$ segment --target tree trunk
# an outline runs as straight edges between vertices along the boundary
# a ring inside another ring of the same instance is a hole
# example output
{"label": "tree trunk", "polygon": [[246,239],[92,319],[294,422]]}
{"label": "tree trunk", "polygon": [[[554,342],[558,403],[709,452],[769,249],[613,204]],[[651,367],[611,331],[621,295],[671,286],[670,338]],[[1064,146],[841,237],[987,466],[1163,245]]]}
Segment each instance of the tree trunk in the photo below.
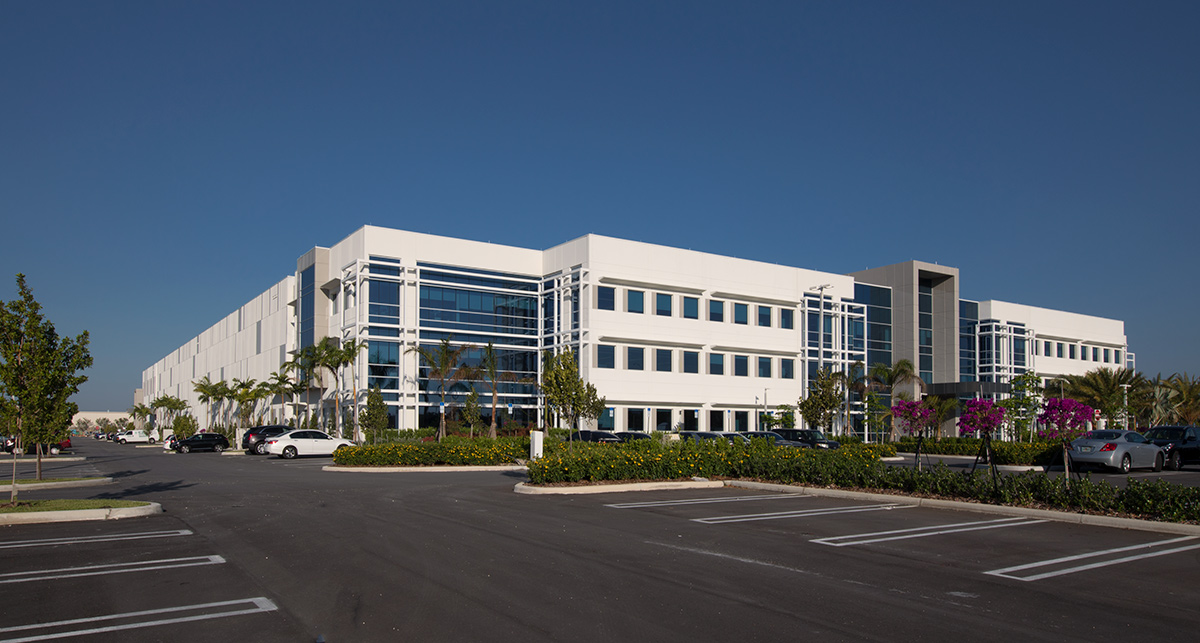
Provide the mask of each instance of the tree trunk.
{"label": "tree trunk", "polygon": [[497,435],[497,415],[498,399],[497,384],[494,380],[491,384],[493,388],[492,397],[492,413],[489,434],[489,438],[496,439]]}

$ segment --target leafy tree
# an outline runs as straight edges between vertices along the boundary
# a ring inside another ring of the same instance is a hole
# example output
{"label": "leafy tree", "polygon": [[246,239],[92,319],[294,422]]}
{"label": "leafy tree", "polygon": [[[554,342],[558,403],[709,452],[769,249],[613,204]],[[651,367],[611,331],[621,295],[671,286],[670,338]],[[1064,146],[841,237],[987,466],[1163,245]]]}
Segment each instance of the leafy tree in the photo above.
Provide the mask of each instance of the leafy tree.
{"label": "leafy tree", "polygon": [[998,402],[999,406],[1003,408],[1005,422],[1012,427],[1014,436],[1018,439],[1027,439],[1032,440],[1032,428],[1038,412],[1041,407],[1041,398],[1044,390],[1041,384],[1041,377],[1034,372],[1030,371],[1013,378],[1010,382],[1011,391],[1009,397]]}
{"label": "leafy tree", "polygon": [[479,369],[480,374],[488,383],[491,389],[491,418],[489,430],[489,437],[495,439],[497,434],[498,402],[498,390],[500,381],[516,381],[515,375],[509,372],[501,372],[499,368],[499,358],[492,342],[488,342],[483,351]]}
{"label": "leafy tree", "polygon": [[74,430],[82,434],[87,432],[91,430],[92,426],[87,420],[83,418],[78,418],[75,422],[73,426]]}
{"label": "leafy tree", "polygon": [[1174,417],[1183,424],[1194,425],[1200,418],[1200,377],[1192,377],[1185,372],[1172,375],[1167,382],[1170,389],[1175,392],[1176,401],[1174,407]]}
{"label": "leafy tree", "polygon": [[383,400],[379,387],[371,387],[368,392],[365,408],[360,419],[364,431],[372,444],[377,443],[388,427],[389,417],[387,407]]}
{"label": "leafy tree", "polygon": [[180,415],[174,418],[172,425],[172,431],[176,438],[185,438],[195,434],[198,429],[196,419],[188,415]]}
{"label": "leafy tree", "polygon": [[[118,418],[115,422],[111,422],[115,427],[117,431],[123,431],[127,429],[131,421],[127,418]],[[104,417],[103,419],[107,421]]]}
{"label": "leafy tree", "polygon": [[[41,445],[62,440],[69,428],[71,419],[78,411],[77,405],[69,400],[87,379],[81,372],[92,365],[93,359],[88,349],[89,336],[86,330],[74,339],[59,336],[53,324],[42,315],[42,308],[27,285],[23,274],[17,274],[16,280],[19,297],[0,306],[0,405],[5,415],[13,420],[14,427],[23,445],[35,444],[37,456],[36,477],[42,479]],[[16,503],[16,461],[14,457],[10,502]]]}
{"label": "leafy tree", "polygon": [[198,396],[198,401],[209,406],[206,411],[207,422],[210,426],[212,423],[212,409],[211,404],[214,399],[214,395],[218,390],[215,383],[211,381],[208,375],[206,375],[200,379],[193,382],[193,390]]}
{"label": "leafy tree", "polygon": [[357,394],[357,361],[364,349],[368,348],[369,344],[365,339],[343,339],[341,350],[341,366],[350,367],[351,373],[353,412],[353,418],[355,426],[352,439],[357,440],[359,405]]}
{"label": "leafy tree", "polygon": [[[448,387],[469,377],[471,368],[461,363],[463,354],[472,347],[469,343],[456,346],[451,345],[449,338],[444,338],[435,346],[415,345],[408,348],[407,352],[416,353],[420,360],[419,367],[427,368],[426,377],[430,384],[437,382],[440,404],[444,406]],[[446,432],[445,413],[439,413],[438,442],[444,439]]]}
{"label": "leafy tree", "polygon": [[782,404],[777,406],[777,415],[780,428],[795,428],[795,407],[788,404]]}
{"label": "leafy tree", "polygon": [[808,425],[813,428],[831,430],[834,417],[843,404],[843,396],[842,389],[843,379],[840,374],[825,368],[818,371],[814,377],[809,381],[808,395],[798,402],[797,409]]}
{"label": "leafy tree", "polygon": [[577,361],[573,350],[568,350],[554,355],[548,351],[543,355],[543,373],[542,388],[545,398],[547,410],[565,421],[570,429],[576,429],[579,419],[592,420],[597,419],[607,406],[606,399],[599,396],[594,385],[584,382],[579,374]]}
{"label": "leafy tree", "polygon": [[468,424],[471,438],[473,438],[476,427],[481,424],[481,408],[478,393],[472,388],[468,394],[464,403],[463,412],[463,418]]}
{"label": "leafy tree", "polygon": [[287,373],[281,370],[281,371],[272,372],[265,384],[270,396],[279,396],[280,402],[280,412],[279,421],[281,424],[285,422],[287,397],[291,394],[293,390],[292,383]]}
{"label": "leafy tree", "polygon": [[[1144,381],[1141,375],[1131,369],[1123,368],[1114,369],[1106,368],[1097,368],[1080,375],[1069,375],[1064,378],[1067,382],[1065,392],[1066,396],[1100,411],[1101,416],[1114,425],[1122,417],[1126,392],[1122,385],[1127,385],[1134,389],[1140,387]],[[1196,418],[1200,420],[1200,406],[1198,404]]]}

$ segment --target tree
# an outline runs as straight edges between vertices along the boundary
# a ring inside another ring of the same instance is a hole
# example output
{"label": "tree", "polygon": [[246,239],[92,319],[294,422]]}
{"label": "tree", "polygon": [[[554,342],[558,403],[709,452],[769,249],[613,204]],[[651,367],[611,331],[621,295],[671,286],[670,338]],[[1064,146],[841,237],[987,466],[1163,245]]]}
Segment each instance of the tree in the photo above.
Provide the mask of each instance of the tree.
{"label": "tree", "polygon": [[509,372],[500,372],[499,367],[499,358],[492,342],[488,342],[483,351],[479,368],[480,373],[489,384],[491,389],[491,420],[489,430],[489,437],[495,440],[497,431],[498,399],[498,389],[500,381],[515,381],[515,376]]}
{"label": "tree", "polygon": [[883,415],[880,419],[886,419],[889,415],[893,421],[897,419],[888,404],[895,401],[895,397],[902,397],[910,393],[908,387],[915,385],[917,392],[923,392],[926,384],[919,376],[912,361],[907,359],[902,359],[889,366],[884,363],[874,363],[869,370],[869,377],[873,381],[872,390],[885,395],[890,399],[885,401],[880,400],[877,406],[884,409],[888,409],[889,413]]}
{"label": "tree", "polygon": [[[331,435],[338,436],[338,422],[340,414],[340,399],[338,379],[338,372],[343,362],[343,355],[339,340],[333,337],[326,337],[318,344],[315,354],[315,368],[322,368],[328,371],[333,381],[335,404],[335,415],[333,419],[333,429],[329,431]],[[322,385],[322,392],[319,401],[320,415],[324,420],[324,409],[325,387]]]}
{"label": "tree", "polygon": [[1174,415],[1182,424],[1193,425],[1200,419],[1200,377],[1194,378],[1185,373],[1175,374],[1168,379],[1168,385],[1175,394]]}
{"label": "tree", "polygon": [[387,407],[383,400],[379,387],[371,387],[368,392],[365,409],[361,417],[361,423],[365,433],[372,444],[377,443],[383,434],[387,430],[389,417]]}
{"label": "tree", "polygon": [[285,423],[286,417],[286,409],[287,397],[293,392],[292,383],[288,375],[285,371],[276,371],[271,374],[266,382],[269,392],[272,397],[277,395],[280,399],[280,411],[279,424]]}
{"label": "tree", "polygon": [[84,418],[80,418],[75,421],[73,426],[74,430],[80,433],[80,434],[84,434],[90,430],[92,425]]}
{"label": "tree", "polygon": [[1004,407],[990,400],[976,398],[968,401],[959,420],[960,435],[977,435],[981,438],[988,437],[1002,424],[1006,413]]}
{"label": "tree", "polygon": [[[1126,385],[1132,388],[1140,387],[1144,381],[1141,375],[1130,369],[1124,368],[1115,369],[1105,368],[1097,368],[1080,375],[1069,375],[1064,378],[1067,382],[1066,396],[1100,411],[1101,416],[1114,425],[1123,414],[1126,391],[1122,385]],[[1197,419],[1200,419],[1200,407],[1197,408]]]}
{"label": "tree", "polygon": [[211,381],[208,375],[206,375],[200,379],[193,382],[193,390],[197,393],[199,402],[208,405],[206,412],[206,416],[208,425],[212,425],[212,409],[211,404],[217,391],[216,384]]}
{"label": "tree", "polygon": [[573,350],[568,350],[554,355],[548,351],[543,355],[543,373],[542,388],[548,411],[565,420],[570,429],[577,429],[578,419],[592,420],[598,418],[605,410],[607,403],[605,398],[599,396],[594,385],[584,382],[579,374],[577,361]]}
{"label": "tree", "polygon": [[146,422],[153,413],[153,410],[145,404],[139,402],[132,407],[127,412],[131,418],[138,422],[140,427],[144,428]]}
{"label": "tree", "polygon": [[997,402],[1005,410],[1004,417],[1005,421],[1012,427],[1015,438],[1032,440],[1032,427],[1038,411],[1041,407],[1041,398],[1043,391],[1041,384],[1041,377],[1032,370],[1011,379],[1010,384],[1010,397]]}
{"label": "tree", "polygon": [[[415,345],[408,348],[407,352],[416,353],[420,359],[419,368],[424,367],[427,371],[424,378],[431,384],[436,382],[438,386],[437,391],[441,407],[444,409],[447,388],[457,382],[467,379],[471,372],[469,367],[461,363],[463,354],[473,346],[469,344],[451,345],[449,338],[443,338],[438,345]],[[439,425],[437,437],[439,442],[445,438],[445,413],[439,413]]]}
{"label": "tree", "polygon": [[352,394],[354,430],[354,435],[351,439],[358,440],[358,424],[359,404],[357,396],[357,361],[363,350],[369,347],[369,343],[365,340],[352,338],[343,340],[341,352],[341,366],[350,366],[351,372]]}
{"label": "tree", "polygon": [[[37,456],[36,477],[42,479],[42,444],[57,442],[64,437],[78,408],[70,399],[87,379],[81,372],[92,365],[93,359],[88,349],[89,335],[86,330],[74,338],[60,337],[53,324],[42,315],[40,304],[36,301],[22,274],[16,274],[18,298],[4,303],[0,308],[0,403],[4,414],[14,420],[14,427],[23,445],[35,444]],[[10,502],[15,504],[17,498],[16,481],[16,460],[14,455]]]}
{"label": "tree", "polygon": [[312,378],[316,369],[319,356],[319,349],[315,346],[311,345],[300,349],[293,359],[285,363],[282,367],[286,371],[296,371],[295,392],[304,392],[304,414],[306,421],[309,413],[309,390]]}
{"label": "tree", "polygon": [[813,428],[820,429],[832,429],[833,419],[843,403],[843,395],[842,391],[843,379],[840,374],[825,368],[818,371],[809,382],[808,395],[798,402],[797,409],[808,425]]}
{"label": "tree", "polygon": [[481,409],[478,393],[472,388],[468,394],[463,406],[463,418],[468,424],[470,432],[470,437],[473,438],[475,429],[481,422]]}

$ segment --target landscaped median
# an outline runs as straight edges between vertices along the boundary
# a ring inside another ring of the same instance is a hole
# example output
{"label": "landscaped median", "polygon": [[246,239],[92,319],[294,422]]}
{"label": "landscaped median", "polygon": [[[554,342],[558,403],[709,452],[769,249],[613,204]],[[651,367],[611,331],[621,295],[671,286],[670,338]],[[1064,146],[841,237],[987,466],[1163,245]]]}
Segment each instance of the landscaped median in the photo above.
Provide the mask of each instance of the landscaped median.
{"label": "landscaped median", "polygon": [[469,439],[451,436],[440,442],[393,443],[340,448],[333,454],[333,464],[338,467],[419,467],[444,466],[492,466],[513,464],[528,457],[529,451],[529,437],[505,437],[494,439],[483,438]]}
{"label": "landscaped median", "polygon": [[[1036,442],[1009,442],[994,440],[991,445],[995,463],[1001,465],[1044,466],[1050,464],[1057,455],[1061,464],[1062,446],[1061,442],[1040,440]],[[946,455],[979,456],[982,441],[978,438],[960,437],[958,438],[941,438],[937,440],[925,440],[921,445],[921,455]],[[898,452],[915,453],[918,443],[915,438],[907,437],[894,443]]]}
{"label": "landscaped median", "polygon": [[11,503],[0,504],[0,525],[103,520],[110,520],[150,515],[163,511],[160,504],[151,502],[103,499],[52,499],[42,500],[18,501],[14,507]]}
{"label": "landscaped median", "polygon": [[952,470],[942,465],[918,471],[914,468],[887,466],[878,457],[892,454],[892,445],[849,446],[838,450],[777,449],[758,441],[748,446],[727,444],[723,441],[661,443],[650,439],[618,446],[579,444],[549,454],[528,464],[530,483],[536,485],[614,481],[650,481],[685,480],[695,477],[750,480],[851,490],[905,494],[913,496],[1104,515],[1116,515],[1168,522],[1200,522],[1200,489],[1158,481],[1147,482],[1131,478],[1123,489],[1101,481],[1048,476],[1033,472],[991,477],[985,468],[974,472]]}

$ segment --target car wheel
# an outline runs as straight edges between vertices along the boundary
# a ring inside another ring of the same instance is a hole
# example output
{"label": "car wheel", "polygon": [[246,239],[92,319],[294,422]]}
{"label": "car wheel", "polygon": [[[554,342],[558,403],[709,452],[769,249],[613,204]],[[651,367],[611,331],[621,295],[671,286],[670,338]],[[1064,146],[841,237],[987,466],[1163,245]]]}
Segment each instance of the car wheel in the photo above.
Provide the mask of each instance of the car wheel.
{"label": "car wheel", "polygon": [[216,444],[213,448],[216,453],[220,453],[224,450],[224,446],[220,444]]}
{"label": "car wheel", "polygon": [[124,439],[118,440],[119,444],[125,444],[128,442]]}
{"label": "car wheel", "polygon": [[178,449],[180,453],[185,453],[183,454],[189,453],[190,449],[190,447],[186,445],[182,445]]}
{"label": "car wheel", "polygon": [[264,441],[258,443],[254,448],[254,452],[259,455],[265,455],[267,452],[267,446],[264,439]]}
{"label": "car wheel", "polygon": [[155,444],[155,439],[153,438],[149,438],[148,443],[152,445]]}
{"label": "car wheel", "polygon": [[1182,463],[1181,456],[1179,451],[1174,451],[1171,455],[1168,464],[1168,468],[1174,471],[1178,471],[1182,469]]}
{"label": "car wheel", "polygon": [[282,451],[281,456],[286,459],[291,459],[297,457],[297,451],[295,447],[289,446]]}
{"label": "car wheel", "polygon": [[1153,471],[1158,472],[1162,471],[1164,463],[1163,455],[1160,453],[1155,455],[1155,463]]}
{"label": "car wheel", "polygon": [[1121,473],[1128,474],[1132,469],[1132,462],[1131,457],[1127,452],[1122,458],[1119,469]]}
{"label": "car wheel", "polygon": [[59,447],[55,446],[51,446],[49,450],[50,455],[57,455],[61,452],[60,451]]}

